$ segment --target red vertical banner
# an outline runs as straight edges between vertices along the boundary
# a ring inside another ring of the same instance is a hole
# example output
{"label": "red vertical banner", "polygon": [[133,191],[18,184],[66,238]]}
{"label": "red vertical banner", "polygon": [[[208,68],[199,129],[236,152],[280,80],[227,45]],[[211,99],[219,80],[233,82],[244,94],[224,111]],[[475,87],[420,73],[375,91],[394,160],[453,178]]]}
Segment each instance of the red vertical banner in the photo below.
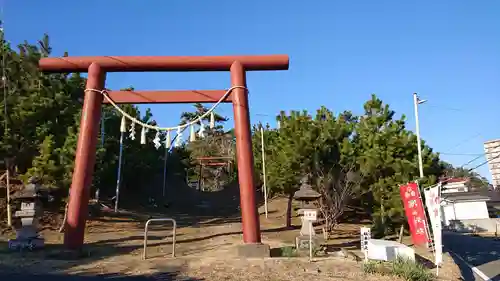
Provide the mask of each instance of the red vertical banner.
{"label": "red vertical banner", "polygon": [[426,232],[426,218],[424,209],[417,184],[413,182],[407,184],[400,187],[400,192],[403,202],[407,219],[409,226],[412,238],[414,245],[424,245],[428,242],[428,238]]}

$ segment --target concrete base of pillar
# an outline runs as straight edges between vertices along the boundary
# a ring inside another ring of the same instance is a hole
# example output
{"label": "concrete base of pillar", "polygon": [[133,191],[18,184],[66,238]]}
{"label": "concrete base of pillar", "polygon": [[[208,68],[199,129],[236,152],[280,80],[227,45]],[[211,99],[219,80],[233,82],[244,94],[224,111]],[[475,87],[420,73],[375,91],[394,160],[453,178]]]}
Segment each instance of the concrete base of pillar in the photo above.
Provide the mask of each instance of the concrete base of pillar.
{"label": "concrete base of pillar", "polygon": [[258,243],[254,244],[245,244],[237,245],[236,248],[236,252],[237,256],[241,257],[254,258],[259,258],[270,257],[270,246],[266,244]]}

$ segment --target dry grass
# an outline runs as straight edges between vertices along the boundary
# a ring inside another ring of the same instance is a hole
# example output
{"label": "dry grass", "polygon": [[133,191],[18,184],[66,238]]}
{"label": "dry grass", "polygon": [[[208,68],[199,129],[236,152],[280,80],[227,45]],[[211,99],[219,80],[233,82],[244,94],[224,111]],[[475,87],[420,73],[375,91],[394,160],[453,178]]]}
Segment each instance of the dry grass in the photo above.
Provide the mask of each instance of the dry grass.
{"label": "dry grass", "polygon": [[[7,253],[4,246],[0,253],[0,267],[4,270],[30,272],[51,272],[69,274],[93,274],[142,275],[176,273],[168,276],[185,276],[198,280],[251,280],[255,281],[302,280],[399,280],[394,277],[363,274],[362,264],[349,259],[338,258],[318,259],[311,263],[306,259],[296,258],[238,259],[234,254],[234,246],[242,242],[241,227],[240,222],[217,223],[217,220],[179,228],[177,236],[177,258],[173,259],[169,257],[171,252],[171,233],[169,226],[151,226],[148,253],[149,260],[141,260],[144,219],[105,217],[97,221],[90,221],[87,226],[86,240],[88,256],[77,260],[71,260],[59,257],[62,250],[62,235],[50,229],[43,231],[47,246],[45,251],[22,254],[16,253]],[[269,218],[261,217],[261,224],[263,232],[263,242],[274,248],[292,244],[299,229],[284,230],[286,201],[279,199],[271,202]],[[330,244],[334,248],[345,248],[355,251],[359,248],[359,224],[343,224],[336,232]],[[299,218],[294,218],[294,224],[299,225]],[[3,242],[9,237],[3,237]]]}
{"label": "dry grass", "polygon": [[[439,274],[440,276],[439,280],[462,280],[461,276],[461,272],[458,266],[450,255],[449,253],[443,252],[443,266],[439,270]],[[436,270],[433,263],[434,257],[432,250],[424,247],[413,247],[418,260],[434,271]],[[412,246],[411,236],[405,236],[402,242],[407,245]]]}

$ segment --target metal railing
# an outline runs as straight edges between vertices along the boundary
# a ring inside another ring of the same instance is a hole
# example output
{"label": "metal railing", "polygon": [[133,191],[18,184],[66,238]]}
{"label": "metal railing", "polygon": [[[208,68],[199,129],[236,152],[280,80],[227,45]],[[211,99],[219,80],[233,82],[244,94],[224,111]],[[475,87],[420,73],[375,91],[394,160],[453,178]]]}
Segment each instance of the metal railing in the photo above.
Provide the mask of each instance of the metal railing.
{"label": "metal railing", "polygon": [[161,222],[168,221],[172,222],[173,226],[172,239],[172,257],[175,257],[175,253],[176,235],[176,230],[177,224],[175,219],[169,218],[160,218],[156,219],[150,219],[146,222],[145,226],[144,235],[143,258],[143,260],[146,260],[147,256],[147,245],[148,231],[148,227],[151,222]]}

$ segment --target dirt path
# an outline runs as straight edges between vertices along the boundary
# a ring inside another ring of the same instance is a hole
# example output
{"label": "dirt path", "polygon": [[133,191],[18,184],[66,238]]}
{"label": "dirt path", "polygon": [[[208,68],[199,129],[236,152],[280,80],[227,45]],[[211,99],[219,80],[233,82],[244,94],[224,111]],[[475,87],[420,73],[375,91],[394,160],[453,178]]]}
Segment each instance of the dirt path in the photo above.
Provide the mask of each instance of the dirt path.
{"label": "dirt path", "polygon": [[[176,259],[170,258],[171,250],[171,226],[156,225],[150,226],[148,256],[147,261],[142,260],[143,233],[145,219],[106,217],[88,223],[85,242],[88,256],[77,261],[59,257],[62,250],[62,235],[52,230],[43,231],[47,246],[44,251],[23,254],[6,252],[6,245],[0,246],[0,271],[13,271],[86,275],[94,275],[101,274],[121,276],[126,275],[155,275],[171,278],[157,280],[176,280],[182,276],[197,280],[217,281],[222,280],[273,280],[320,280],[398,280],[391,277],[368,275],[362,273],[361,264],[349,259],[338,258],[318,259],[311,264],[307,259],[295,258],[239,259],[234,254],[235,245],[242,242],[241,225],[238,218],[220,218],[189,225],[180,215],[171,215],[179,220],[180,227],[177,232]],[[283,228],[284,214],[283,202],[277,201],[270,205],[270,215],[268,219],[261,215],[263,242],[273,247],[281,247],[285,245],[292,245],[298,229],[287,230]],[[336,233],[331,246],[354,249],[359,246],[358,235],[359,225],[344,224]]]}

